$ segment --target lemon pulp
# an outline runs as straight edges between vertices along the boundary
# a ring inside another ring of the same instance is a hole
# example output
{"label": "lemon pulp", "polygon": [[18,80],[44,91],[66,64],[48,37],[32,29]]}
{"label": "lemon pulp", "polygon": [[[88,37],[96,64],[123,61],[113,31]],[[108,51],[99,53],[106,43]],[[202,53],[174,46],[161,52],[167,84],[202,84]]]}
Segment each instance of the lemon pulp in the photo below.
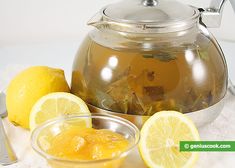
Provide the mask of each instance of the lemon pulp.
{"label": "lemon pulp", "polygon": [[141,130],[141,138],[139,146],[140,153],[144,161],[148,167],[153,168],[179,168],[177,167],[191,168],[196,162],[198,158],[198,153],[192,152],[180,152],[179,147],[179,141],[199,141],[200,139],[198,131],[192,121],[183,114],[175,111],[162,111],[155,114],[146,122]]}
{"label": "lemon pulp", "polygon": [[[32,130],[38,126],[40,124],[50,119],[52,119],[56,117],[68,115],[90,115],[90,112],[85,102],[81,99],[73,94],[61,92],[54,92],[56,93],[51,93],[39,99],[34,105],[31,111],[30,118],[30,129]],[[91,123],[90,119],[83,119],[84,123],[80,122],[79,121],[80,125],[84,125],[88,127],[91,127]]]}
{"label": "lemon pulp", "polygon": [[74,126],[67,129],[63,131],[57,135],[53,137],[49,143],[49,147],[46,152],[49,154],[60,158],[72,160],[95,160],[106,159],[118,156],[128,148],[128,141],[121,135],[112,131],[103,129],[100,130],[92,128],[79,128]]}

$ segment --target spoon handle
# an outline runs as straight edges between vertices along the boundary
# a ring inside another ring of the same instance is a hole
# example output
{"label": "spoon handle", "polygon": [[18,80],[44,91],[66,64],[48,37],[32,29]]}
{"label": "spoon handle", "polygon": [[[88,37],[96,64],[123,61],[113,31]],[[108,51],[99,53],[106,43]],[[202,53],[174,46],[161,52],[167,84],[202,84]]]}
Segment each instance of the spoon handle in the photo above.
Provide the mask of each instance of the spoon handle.
{"label": "spoon handle", "polygon": [[232,81],[231,80],[230,78],[229,81],[229,88],[230,94],[231,92],[233,96],[234,95],[235,97],[235,87]]}
{"label": "spoon handle", "polygon": [[2,119],[0,116],[0,165],[9,165],[14,163],[17,162],[17,158],[13,150],[12,149],[12,148],[6,135],[2,121]]}

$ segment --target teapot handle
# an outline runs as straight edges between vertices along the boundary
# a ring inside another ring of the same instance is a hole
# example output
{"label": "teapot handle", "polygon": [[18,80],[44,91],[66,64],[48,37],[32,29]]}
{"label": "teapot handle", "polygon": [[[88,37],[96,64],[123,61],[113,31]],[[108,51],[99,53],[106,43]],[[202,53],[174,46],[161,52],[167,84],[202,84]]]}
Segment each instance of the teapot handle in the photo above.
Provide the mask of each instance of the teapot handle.
{"label": "teapot handle", "polygon": [[[224,5],[227,0],[212,0],[212,1],[209,8],[203,9],[199,9],[201,12],[201,20],[206,26],[211,28],[215,27],[219,27],[221,23],[223,9],[224,7]],[[230,2],[233,8],[233,9],[235,13],[235,0],[230,0]]]}
{"label": "teapot handle", "polygon": [[233,9],[235,13],[235,0],[230,0],[230,2],[233,8]]}

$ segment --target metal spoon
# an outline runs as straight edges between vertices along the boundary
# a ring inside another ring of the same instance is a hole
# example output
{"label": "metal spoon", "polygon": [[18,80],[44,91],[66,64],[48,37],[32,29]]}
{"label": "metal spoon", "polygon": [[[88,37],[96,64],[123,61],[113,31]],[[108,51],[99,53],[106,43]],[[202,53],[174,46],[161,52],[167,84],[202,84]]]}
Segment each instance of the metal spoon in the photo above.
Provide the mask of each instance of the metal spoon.
{"label": "metal spoon", "polygon": [[0,92],[0,165],[9,165],[14,163],[17,162],[17,158],[11,146],[6,134],[4,130],[4,127],[2,121],[2,117],[3,117],[7,116],[6,103],[6,95],[4,93]]}
{"label": "metal spoon", "polygon": [[229,80],[229,90],[232,94],[233,95],[235,96],[235,86],[231,80],[230,78]]}

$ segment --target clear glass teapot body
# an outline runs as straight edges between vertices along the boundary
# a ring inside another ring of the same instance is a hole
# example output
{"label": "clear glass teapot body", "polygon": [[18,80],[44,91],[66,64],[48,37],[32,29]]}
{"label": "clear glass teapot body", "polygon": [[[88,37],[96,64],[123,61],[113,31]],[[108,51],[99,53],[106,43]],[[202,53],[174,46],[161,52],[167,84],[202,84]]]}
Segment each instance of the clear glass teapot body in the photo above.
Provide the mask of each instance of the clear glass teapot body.
{"label": "clear glass teapot body", "polygon": [[114,112],[128,114],[132,114],[144,116],[149,116],[161,110],[175,110],[187,113],[205,109],[217,103],[225,96],[227,88],[228,75],[226,63],[224,56],[218,44],[214,38],[205,27],[196,22],[195,25],[188,29],[180,31],[168,33],[128,33],[116,31],[106,28],[95,29],[91,31],[81,45],[74,60],[72,79],[72,92],[80,97],[88,103],[98,108]]}

